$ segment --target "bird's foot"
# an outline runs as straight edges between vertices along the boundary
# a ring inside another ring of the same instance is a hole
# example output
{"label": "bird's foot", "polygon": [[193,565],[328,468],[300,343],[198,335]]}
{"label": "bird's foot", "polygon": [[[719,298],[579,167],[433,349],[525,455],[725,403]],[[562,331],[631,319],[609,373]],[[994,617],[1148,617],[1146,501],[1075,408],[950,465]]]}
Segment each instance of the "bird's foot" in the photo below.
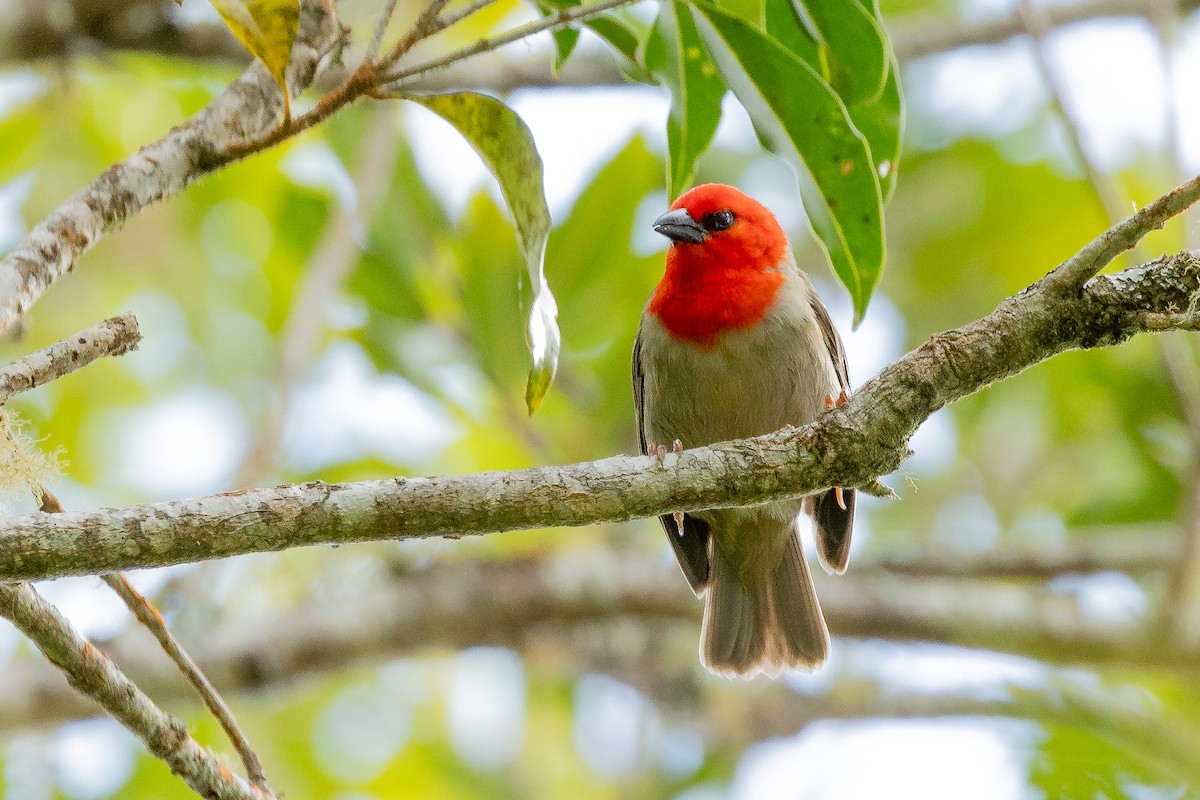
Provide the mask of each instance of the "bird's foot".
{"label": "bird's foot", "polygon": [[828,409],[843,406],[849,399],[849,395],[845,389],[843,388],[836,399],[831,395],[827,394],[824,399],[825,408]]}
{"label": "bird's foot", "polygon": [[675,439],[670,450],[665,445],[659,444],[650,444],[647,449],[647,455],[653,456],[657,461],[660,466],[665,466],[665,458],[669,451],[677,455],[683,452],[684,449],[680,440]]}
{"label": "bird's foot", "polygon": [[[653,456],[657,461],[660,466],[665,466],[665,460],[667,453],[671,452],[677,455],[683,452],[684,449],[680,439],[675,439],[672,444],[671,450],[669,452],[665,445],[659,444],[653,444],[649,445],[647,454]],[[685,513],[677,511],[673,513],[673,518],[676,524],[677,533],[681,538],[685,535],[684,528],[684,521]]]}
{"label": "bird's foot", "polygon": [[[840,407],[848,401],[849,397],[845,389],[843,387],[835,401],[832,395],[826,394],[824,400],[826,409],[830,409],[836,407]],[[834,487],[835,498],[841,510],[847,510],[843,494],[843,487]]]}

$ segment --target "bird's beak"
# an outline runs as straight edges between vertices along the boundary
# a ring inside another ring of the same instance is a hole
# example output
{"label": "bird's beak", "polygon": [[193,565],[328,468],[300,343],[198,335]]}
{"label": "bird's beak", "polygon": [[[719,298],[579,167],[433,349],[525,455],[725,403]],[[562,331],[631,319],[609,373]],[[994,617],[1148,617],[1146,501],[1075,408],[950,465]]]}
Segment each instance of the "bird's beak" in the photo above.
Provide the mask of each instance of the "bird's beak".
{"label": "bird's beak", "polygon": [[653,224],[653,230],[665,236],[673,242],[678,243],[700,244],[710,235],[689,213],[686,209],[681,208],[665,213],[656,219]]}

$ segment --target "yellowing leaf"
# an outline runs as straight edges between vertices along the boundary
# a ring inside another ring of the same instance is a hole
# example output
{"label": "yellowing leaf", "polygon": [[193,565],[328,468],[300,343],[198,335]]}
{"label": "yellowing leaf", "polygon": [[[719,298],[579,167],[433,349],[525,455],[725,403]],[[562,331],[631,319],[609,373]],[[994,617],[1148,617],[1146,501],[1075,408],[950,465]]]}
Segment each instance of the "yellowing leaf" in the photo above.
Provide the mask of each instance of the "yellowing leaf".
{"label": "yellowing leaf", "polygon": [[285,123],[291,120],[290,98],[285,75],[299,23],[299,0],[210,0],[230,30],[256,58],[262,62],[280,86],[283,95]]}

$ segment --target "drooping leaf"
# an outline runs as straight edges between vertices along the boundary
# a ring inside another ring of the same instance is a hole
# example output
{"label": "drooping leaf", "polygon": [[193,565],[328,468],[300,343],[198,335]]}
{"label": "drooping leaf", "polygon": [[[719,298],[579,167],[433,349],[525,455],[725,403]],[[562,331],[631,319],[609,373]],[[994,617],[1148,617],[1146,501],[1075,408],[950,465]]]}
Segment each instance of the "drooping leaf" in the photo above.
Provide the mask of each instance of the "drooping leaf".
{"label": "drooping leaf", "polygon": [[[846,105],[853,124],[866,139],[870,147],[875,170],[880,179],[882,199],[888,200],[894,190],[902,127],[902,102],[896,67],[889,48],[887,73],[881,90],[876,94],[869,93],[848,97],[834,82],[833,87]],[[801,9],[790,0],[765,0],[766,33],[823,75],[829,71],[828,47],[821,44],[810,30],[813,26],[801,16]],[[856,0],[857,5],[871,14],[877,14],[863,2]],[[873,67],[869,64],[864,71],[869,74]],[[852,56],[841,56],[843,62]]]}
{"label": "drooping leaf", "polygon": [[647,69],[670,89],[671,103],[667,124],[669,198],[675,198],[686,188],[694,173],[695,161],[711,142],[721,117],[721,104],[726,88],[686,6],[682,3],[664,2],[646,45],[645,60]]}
{"label": "drooping leaf", "polygon": [[290,98],[285,75],[299,24],[299,0],[210,0],[230,30],[249,51],[264,64],[281,88],[284,104],[284,122],[291,120]]}
{"label": "drooping leaf", "polygon": [[573,27],[567,27],[553,31],[553,39],[555,46],[555,59],[553,67],[553,73],[556,77],[572,53],[579,39],[580,29]]}
{"label": "drooping leaf", "polygon": [[556,303],[544,275],[544,257],[551,221],[544,192],[542,163],[529,129],[516,113],[494,97],[472,92],[460,92],[414,99],[452,124],[475,149],[496,179],[512,214],[522,253],[526,261],[533,297],[527,328],[528,342],[533,361],[526,389],[526,402],[530,414],[537,410],[555,374],[560,345]]}
{"label": "drooping leaf", "polygon": [[[611,13],[593,18],[582,23],[623,57],[620,61],[621,70],[632,80],[643,83],[653,83],[653,80],[643,67],[639,54],[645,34],[645,30],[639,31],[633,18]],[[581,5],[581,0],[534,0],[535,7],[544,14]],[[567,37],[560,38],[559,34],[572,28],[556,30],[554,34],[556,46],[556,70],[560,68],[575,48],[574,40],[567,49]]]}
{"label": "drooping leaf", "polygon": [[774,39],[743,20],[706,3],[697,3],[693,12],[700,31],[725,80],[749,114],[761,140],[768,148],[788,161],[796,171],[807,216],[836,273],[851,294],[856,324],[861,320],[883,267],[884,249],[880,184],[866,139],[853,125],[846,107],[818,71]]}
{"label": "drooping leaf", "polygon": [[821,48],[826,71],[825,77],[847,104],[874,99],[882,93],[890,68],[890,53],[886,37],[879,22],[872,11],[856,0],[797,0],[801,5],[797,11],[809,22]]}

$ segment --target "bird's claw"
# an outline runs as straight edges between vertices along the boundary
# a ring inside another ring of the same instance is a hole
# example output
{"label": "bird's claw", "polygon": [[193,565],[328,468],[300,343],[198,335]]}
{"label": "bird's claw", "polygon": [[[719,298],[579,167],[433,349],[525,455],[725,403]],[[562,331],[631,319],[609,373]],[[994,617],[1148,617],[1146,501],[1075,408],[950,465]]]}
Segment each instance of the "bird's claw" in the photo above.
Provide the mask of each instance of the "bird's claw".
{"label": "bird's claw", "polygon": [[838,397],[835,399],[831,394],[826,394],[824,398],[824,404],[826,409],[843,406],[848,401],[850,396],[844,388],[840,389]]}
{"label": "bird's claw", "polygon": [[[668,452],[679,455],[684,449],[680,439],[674,439],[670,452],[665,445],[659,444],[651,444],[648,448],[648,454],[654,457],[660,466],[665,466],[665,459]],[[678,536],[682,538],[685,534],[684,527],[684,523],[685,513],[676,511],[672,515],[675,522]]]}
{"label": "bird's claw", "polygon": [[[680,538],[683,538],[685,534],[684,527],[684,512],[673,512],[673,518],[676,523],[677,533]],[[682,453],[684,449],[680,439],[676,438],[673,442],[672,447],[672,451],[676,454]]]}
{"label": "bird's claw", "polygon": [[647,450],[647,454],[655,458],[660,466],[665,466],[665,459],[669,451],[677,455],[683,452],[684,448],[680,440],[675,438],[670,450],[664,445],[660,444],[650,444]]}
{"label": "bird's claw", "polygon": [[[836,407],[840,407],[848,401],[849,397],[845,388],[841,388],[836,401],[831,394],[826,394],[824,398],[824,403],[827,410]],[[841,511],[846,511],[847,507],[845,503],[843,492],[843,487],[834,487],[835,498]]]}

